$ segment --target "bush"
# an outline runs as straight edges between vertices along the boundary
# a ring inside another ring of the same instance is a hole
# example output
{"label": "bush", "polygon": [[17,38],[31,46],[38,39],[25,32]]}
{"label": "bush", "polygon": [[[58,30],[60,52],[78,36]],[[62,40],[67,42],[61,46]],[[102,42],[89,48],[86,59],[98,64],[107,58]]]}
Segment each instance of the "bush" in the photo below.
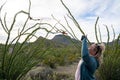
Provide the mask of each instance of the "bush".
{"label": "bush", "polygon": [[110,50],[105,52],[105,56],[103,60],[104,61],[102,65],[100,67],[97,74],[99,74],[96,76],[100,79],[97,80],[120,80],[120,61],[119,63],[120,59],[120,49],[119,38],[118,36],[118,40],[114,43],[114,46],[110,46],[106,48],[110,48],[105,50]]}

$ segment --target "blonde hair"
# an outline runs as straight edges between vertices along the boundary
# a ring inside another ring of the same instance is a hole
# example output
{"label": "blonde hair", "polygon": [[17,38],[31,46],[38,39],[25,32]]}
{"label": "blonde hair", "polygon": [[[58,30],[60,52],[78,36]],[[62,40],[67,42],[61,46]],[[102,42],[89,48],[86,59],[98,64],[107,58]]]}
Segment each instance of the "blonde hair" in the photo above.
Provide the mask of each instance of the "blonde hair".
{"label": "blonde hair", "polygon": [[102,50],[102,53],[104,53],[105,49],[105,44],[103,43],[101,43],[100,46]]}

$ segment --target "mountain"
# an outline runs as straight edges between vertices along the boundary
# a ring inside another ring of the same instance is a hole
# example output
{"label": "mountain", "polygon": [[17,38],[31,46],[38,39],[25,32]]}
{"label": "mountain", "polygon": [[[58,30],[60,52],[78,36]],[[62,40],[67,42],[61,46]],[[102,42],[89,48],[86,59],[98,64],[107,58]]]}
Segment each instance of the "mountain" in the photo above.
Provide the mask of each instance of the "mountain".
{"label": "mountain", "polygon": [[56,35],[53,39],[49,40],[51,39],[45,39],[47,38],[40,37],[34,42],[32,43],[37,44],[41,44],[47,47],[57,47],[55,48],[62,47],[66,47],[67,46],[66,43],[69,44],[66,40],[65,44],[62,40],[64,40],[65,36],[63,39],[62,37],[64,36],[58,37],[60,35]]}
{"label": "mountain", "polygon": [[[43,45],[47,47],[49,46],[53,47],[51,46],[56,47],[63,47],[70,46],[71,45],[72,47],[73,43],[78,45],[82,43],[81,42],[77,40],[70,37],[70,36],[59,34],[61,35],[58,35],[54,36],[51,40],[41,37],[40,37],[33,43],[38,44],[45,44]],[[112,42],[107,43],[110,45],[114,44],[113,40]],[[120,45],[120,40],[118,42]],[[116,40],[115,39],[115,41],[116,41]],[[105,44],[106,44],[106,43],[105,42]]]}
{"label": "mountain", "polygon": [[73,44],[73,42],[76,43],[80,42],[79,41],[74,39],[69,36],[65,35],[57,35],[51,40],[57,43],[59,43],[67,45]]}

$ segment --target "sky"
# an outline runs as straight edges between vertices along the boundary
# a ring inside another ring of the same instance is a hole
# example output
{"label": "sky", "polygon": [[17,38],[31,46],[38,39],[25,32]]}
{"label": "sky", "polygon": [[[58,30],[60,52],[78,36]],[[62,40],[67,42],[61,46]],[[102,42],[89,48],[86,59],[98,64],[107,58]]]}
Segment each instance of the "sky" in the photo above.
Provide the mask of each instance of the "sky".
{"label": "sky", "polygon": [[[103,43],[107,41],[107,32],[105,26],[106,25],[108,26],[110,34],[110,40],[112,40],[113,36],[113,32],[111,27],[112,25],[115,31],[116,37],[120,34],[120,4],[119,0],[63,0],[63,1],[69,9],[79,24],[82,29],[85,33],[90,41],[92,41],[96,42],[95,37],[95,32],[94,28],[97,17],[99,16],[98,25],[100,28],[102,39]],[[35,19],[39,19],[43,20],[40,22],[46,22],[52,24],[50,25],[54,25],[57,23],[54,18],[50,15],[52,15],[61,23],[66,26],[67,29],[69,30],[67,26],[66,25],[65,18],[63,17],[66,17],[70,25],[78,39],[80,39],[82,35],[82,34],[77,28],[69,17],[67,16],[68,14],[67,10],[64,8],[60,1],[61,0],[31,0],[31,3],[30,16]],[[13,19],[13,17],[17,12],[22,10],[27,11],[28,11],[29,4],[29,0],[1,0],[0,2],[0,6],[5,3],[0,15],[1,15],[2,20],[7,12],[6,20],[8,28],[9,28]],[[21,14],[17,17],[17,18],[16,22],[11,34],[11,41],[16,35],[17,37],[18,30],[23,24],[25,22],[26,16],[27,15]],[[0,24],[0,43],[5,43],[7,36],[7,35]],[[41,30],[36,33],[37,37],[42,36],[44,37],[46,35],[45,31]],[[51,39],[56,35],[50,34],[49,34],[47,38],[50,39]],[[34,24],[36,22],[30,21],[29,22],[29,26]],[[58,28],[61,30],[65,30],[59,25],[57,25],[57,29]],[[25,37],[23,37],[22,36],[21,41],[24,40]],[[35,39],[36,38],[33,38],[33,42]],[[48,29],[52,29],[50,28],[48,27]]]}

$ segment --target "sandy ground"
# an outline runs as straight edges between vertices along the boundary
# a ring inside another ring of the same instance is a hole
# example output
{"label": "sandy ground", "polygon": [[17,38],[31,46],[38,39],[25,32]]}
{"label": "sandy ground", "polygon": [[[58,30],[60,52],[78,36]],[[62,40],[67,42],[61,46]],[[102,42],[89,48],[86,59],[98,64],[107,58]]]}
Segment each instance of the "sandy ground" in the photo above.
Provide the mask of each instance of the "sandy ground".
{"label": "sandy ground", "polygon": [[[57,68],[53,69],[52,70],[57,73],[63,74],[70,75],[73,80],[74,78],[75,73],[78,63],[76,62],[74,63],[70,64],[72,65],[61,66],[57,66]],[[28,75],[29,77],[27,80],[31,80],[30,77],[29,75],[34,76],[41,71],[41,69],[45,68],[43,67],[39,67],[41,66],[37,67],[31,70]]]}
{"label": "sandy ground", "polygon": [[77,66],[78,63],[73,63],[73,64],[65,66],[59,66],[55,69],[53,70],[56,72],[68,74],[72,76],[74,76]]}

